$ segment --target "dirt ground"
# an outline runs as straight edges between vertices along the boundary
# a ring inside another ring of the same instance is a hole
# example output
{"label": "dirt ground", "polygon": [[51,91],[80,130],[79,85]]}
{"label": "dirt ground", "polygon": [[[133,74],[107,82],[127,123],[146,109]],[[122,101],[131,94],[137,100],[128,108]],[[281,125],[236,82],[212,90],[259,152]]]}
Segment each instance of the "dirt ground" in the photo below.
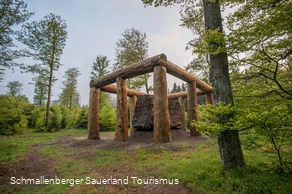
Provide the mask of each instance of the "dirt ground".
{"label": "dirt ground", "polygon": [[[206,137],[191,137],[187,132],[180,130],[177,131],[172,131],[173,142],[165,144],[157,144],[153,143],[153,132],[136,132],[133,136],[129,137],[129,140],[124,142],[115,142],[112,137],[101,138],[100,140],[87,140],[87,137],[77,137],[63,136],[59,137],[58,141],[38,144],[33,145],[29,153],[21,160],[16,163],[4,163],[0,164],[0,186],[9,184],[10,177],[16,177],[20,175],[24,177],[35,178],[42,176],[49,178],[59,177],[60,175],[56,168],[53,172],[52,168],[54,169],[54,161],[50,158],[38,151],[41,147],[48,145],[63,145],[65,150],[67,147],[76,148],[80,148],[84,151],[81,153],[76,153],[76,156],[71,156],[77,160],[84,157],[97,157],[93,151],[98,149],[103,150],[125,151],[133,154],[138,149],[146,149],[151,152],[151,151],[156,152],[162,147],[166,150],[177,152],[182,151],[187,148],[189,149],[193,149],[197,146],[195,145],[206,141]],[[190,189],[183,185],[182,184],[169,186],[167,185],[155,185],[143,185],[138,187],[131,185],[107,185],[104,192],[107,193],[182,193],[191,193]],[[104,167],[99,168],[94,170],[100,174],[108,175],[111,174],[117,176],[117,177],[122,176],[128,173],[132,173],[136,171],[134,167],[130,167],[117,169],[112,169]],[[81,186],[76,185],[70,189],[69,193],[83,193]],[[17,193],[20,187],[13,189],[11,188],[1,191],[5,193]],[[151,178],[158,178],[146,172],[140,176]]]}

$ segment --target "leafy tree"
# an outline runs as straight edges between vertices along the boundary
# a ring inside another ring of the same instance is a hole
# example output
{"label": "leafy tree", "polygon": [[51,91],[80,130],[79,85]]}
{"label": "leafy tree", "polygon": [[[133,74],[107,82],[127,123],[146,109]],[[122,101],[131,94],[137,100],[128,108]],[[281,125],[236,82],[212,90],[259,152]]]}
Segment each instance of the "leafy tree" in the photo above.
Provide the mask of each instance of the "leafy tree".
{"label": "leafy tree", "polygon": [[77,126],[76,126],[77,128],[86,129],[88,128],[88,106],[83,106],[79,118],[77,122]]}
{"label": "leafy tree", "polygon": [[116,111],[114,107],[108,102],[110,101],[105,101],[100,111],[100,123],[105,131],[114,131],[116,123]]}
{"label": "leafy tree", "polygon": [[35,87],[34,92],[35,94],[33,98],[35,104],[41,106],[45,104],[47,99],[48,83],[48,79],[45,75],[41,74],[40,75],[32,79],[35,83]]}
{"label": "leafy tree", "polygon": [[78,106],[74,106],[70,112],[70,116],[69,116],[70,118],[70,122],[69,126],[75,128],[77,127],[78,120],[80,117],[80,115],[82,111],[82,107]]}
{"label": "leafy tree", "polygon": [[98,79],[109,73],[108,69],[110,64],[110,62],[107,58],[106,56],[98,55],[93,63],[91,74],[91,79],[94,80],[94,79]]}
{"label": "leafy tree", "polygon": [[292,47],[292,28],[291,24],[292,4],[288,1],[275,1],[264,0],[255,2],[248,1],[245,3],[238,3],[239,8],[234,13],[228,17],[228,25],[230,32],[228,36],[228,40],[232,59],[232,64],[238,68],[248,70],[248,72],[243,76],[249,79],[261,77],[271,82],[271,88],[266,92],[266,96],[272,93],[275,93],[285,99],[292,99],[292,90],[290,81],[292,74],[292,65],[291,61]]}
{"label": "leafy tree", "polygon": [[[15,50],[11,49],[16,46],[13,43],[13,36],[15,33],[14,27],[28,20],[33,13],[29,12],[27,9],[27,4],[23,2],[25,1],[19,0],[1,0],[0,3],[0,58],[0,67],[10,68],[16,64],[13,61],[13,59],[18,58],[20,55],[19,51]],[[4,69],[2,69],[2,73],[4,73]]]}
{"label": "leafy tree", "polygon": [[[39,118],[42,112],[45,113],[42,115],[46,115],[45,114],[46,107],[44,106],[38,106],[36,107],[35,107],[31,114],[29,118],[29,127],[34,128],[38,129],[37,128],[37,121]],[[45,116],[42,118],[45,119]],[[42,122],[45,123],[45,122],[46,121]]]}
{"label": "leafy tree", "polygon": [[62,126],[62,113],[60,105],[56,105],[58,106],[53,106],[52,105],[51,110],[53,114],[51,118],[52,121],[48,128],[49,133],[50,132],[53,131],[57,131],[61,130]]}
{"label": "leafy tree", "polygon": [[18,81],[12,81],[8,83],[6,87],[8,88],[8,92],[7,93],[8,95],[15,96],[20,95],[20,93],[22,89],[23,84]]}
{"label": "leafy tree", "polygon": [[67,38],[66,23],[60,16],[55,15],[51,13],[39,21],[34,21],[26,24],[22,26],[22,30],[18,33],[18,37],[17,39],[28,47],[28,49],[26,52],[27,56],[31,57],[40,63],[32,65],[23,65],[22,67],[29,71],[37,73],[41,73],[45,71],[49,72],[48,92],[46,114],[46,124],[48,127],[49,121],[50,110],[51,96],[51,90],[54,79],[53,72],[58,70],[60,65],[60,58],[62,54],[65,44]]}
{"label": "leafy tree", "polygon": [[62,118],[61,123],[61,128],[63,129],[65,129],[71,126],[69,124],[70,120],[70,116],[69,109],[65,106],[61,105]]}
{"label": "leafy tree", "polygon": [[78,105],[79,99],[78,100],[79,96],[77,89],[77,87],[78,81],[77,81],[79,74],[80,76],[80,72],[78,68],[69,68],[65,73],[64,79],[65,77],[66,79],[67,80],[63,81],[63,90],[61,96],[61,100],[62,104],[68,106],[70,111],[72,110],[72,106],[74,105]]}
{"label": "leafy tree", "polygon": [[[204,0],[196,5],[200,6],[203,14],[204,18],[204,30],[202,33],[202,37],[194,44],[197,49],[196,52],[201,53],[209,53],[210,71],[210,80],[213,87],[214,99],[216,104],[221,102],[227,105],[233,105],[233,98],[232,94],[228,68],[228,62],[225,38],[224,36],[222,22],[220,6],[219,1]],[[237,130],[231,130],[229,126],[224,124],[225,129],[218,137],[219,150],[223,166],[227,169],[244,166],[244,160],[240,144],[238,132]],[[179,3],[184,5],[183,11],[190,9],[196,6],[195,1],[185,0],[174,0],[170,1],[160,0],[142,0],[144,4],[158,6],[168,6]],[[221,123],[228,123],[232,115],[227,114],[225,115],[216,115]],[[203,23],[199,20],[194,19],[194,23],[198,21],[199,24]],[[203,16],[197,12],[198,17]]]}
{"label": "leafy tree", "polygon": [[0,113],[1,117],[0,122],[0,135],[9,135],[20,134],[24,132],[27,127],[28,122],[25,113],[25,109],[29,104],[28,100],[26,97],[20,96],[15,97],[15,96],[0,95]]}
{"label": "leafy tree", "polygon": [[[132,29],[126,29],[122,35],[124,37],[116,42],[116,62],[114,65],[114,70],[116,70],[133,64],[143,60],[147,58],[148,56],[148,43],[145,38],[147,38],[146,33],[143,33],[139,30],[135,28],[130,28]],[[149,74],[145,74],[132,79],[129,79],[127,83],[128,88],[139,90],[144,85],[147,93],[149,93],[150,89],[148,85],[148,80],[150,76]]]}

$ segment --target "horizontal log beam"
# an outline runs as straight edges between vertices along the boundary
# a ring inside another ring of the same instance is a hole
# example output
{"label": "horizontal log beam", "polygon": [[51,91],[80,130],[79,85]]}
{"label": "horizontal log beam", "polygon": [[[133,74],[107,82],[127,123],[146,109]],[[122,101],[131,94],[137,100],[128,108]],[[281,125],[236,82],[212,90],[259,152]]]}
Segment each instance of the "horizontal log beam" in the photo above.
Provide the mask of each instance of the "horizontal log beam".
{"label": "horizontal log beam", "polygon": [[[114,85],[109,84],[111,85],[107,85],[100,88],[100,90],[105,92],[117,94],[117,87]],[[127,89],[127,96],[131,97],[134,96],[138,96],[149,95],[146,93],[130,89]]]}
{"label": "horizontal log beam", "polygon": [[116,78],[120,77],[123,79],[127,79],[152,72],[153,72],[153,67],[159,65],[159,61],[167,61],[166,55],[164,54],[160,54],[153,57],[146,59],[142,61],[128,66],[105,76],[97,80],[91,80],[90,84],[90,88],[94,87],[99,88],[116,82]]}
{"label": "horizontal log beam", "polygon": [[[180,97],[187,98],[187,92],[178,92],[176,93],[168,94],[168,99],[176,99]],[[197,96],[202,95],[203,95],[206,93],[198,89],[196,91]]]}
{"label": "horizontal log beam", "polygon": [[164,60],[161,60],[159,63],[165,67],[166,67],[168,73],[180,79],[189,83],[190,83],[193,81],[197,82],[196,83],[197,88],[198,88],[206,93],[211,93],[213,88],[206,83],[200,79],[192,75],[183,69],[173,63],[169,61],[165,62]]}

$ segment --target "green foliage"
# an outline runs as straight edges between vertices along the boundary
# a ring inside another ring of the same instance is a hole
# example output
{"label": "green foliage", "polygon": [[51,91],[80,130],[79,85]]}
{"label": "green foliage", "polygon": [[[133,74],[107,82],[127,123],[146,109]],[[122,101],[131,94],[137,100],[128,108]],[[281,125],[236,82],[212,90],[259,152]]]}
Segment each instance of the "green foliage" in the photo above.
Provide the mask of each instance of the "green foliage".
{"label": "green foliage", "polygon": [[78,120],[76,126],[77,128],[86,129],[88,128],[88,106],[83,106]]}
{"label": "green foliage", "polygon": [[23,84],[18,81],[12,81],[8,83],[6,87],[8,88],[8,92],[7,93],[8,95],[15,96],[20,95],[20,93],[22,89]]}
{"label": "green foliage", "polygon": [[207,53],[214,55],[227,51],[225,45],[226,44],[225,42],[224,33],[219,31],[221,30],[219,28],[215,30],[209,30],[202,35],[203,40],[195,40],[189,43],[190,46],[193,47],[193,52],[202,54]]}
{"label": "green foliage", "polygon": [[109,101],[104,101],[102,107],[100,111],[100,123],[104,128],[105,131],[113,131],[115,129],[116,121],[116,112],[115,108],[111,105]]}
{"label": "green foliage", "polygon": [[234,106],[220,104],[218,105],[201,105],[199,109],[200,121],[197,122],[193,121],[192,124],[194,126],[200,131],[210,136],[219,136],[221,132],[227,129],[230,130],[235,130],[244,131],[249,130],[249,133],[255,134],[245,140],[245,142],[249,148],[262,146],[267,144],[274,152],[278,157],[278,166],[280,170],[291,169],[291,157],[287,156],[291,154],[290,148],[292,140],[291,134],[292,132],[292,116],[291,111],[288,106],[282,105],[275,106],[268,109],[265,107],[257,107],[257,109],[241,108]]}
{"label": "green foliage", "polygon": [[110,64],[109,58],[108,60],[106,56],[98,55],[93,63],[92,67],[91,76],[91,80],[99,79],[100,78],[109,73],[108,69]]}
{"label": "green foliage", "polygon": [[0,95],[0,113],[1,117],[0,122],[0,135],[9,135],[20,134],[24,132],[26,130],[28,122],[25,114],[24,110],[29,104],[27,98],[23,98],[20,96],[16,97],[3,95]]}
{"label": "green foliage", "polygon": [[80,72],[78,68],[69,68],[65,73],[64,79],[65,77],[66,79],[67,80],[63,81],[63,90],[60,96],[61,105],[62,104],[70,108],[69,109],[70,111],[72,108],[72,106],[80,104],[79,103],[79,94],[77,90],[77,86],[78,82],[77,79],[80,74]]}
{"label": "green foliage", "polygon": [[206,104],[208,105],[201,105],[199,110],[200,120],[198,121],[193,121],[192,124],[195,127],[200,131],[210,136],[219,136],[223,131],[228,130],[238,130],[238,126],[234,125],[234,121],[236,112],[236,108],[235,107],[230,105],[226,105],[222,103],[220,103],[216,105]]}
{"label": "green foliage", "polygon": [[20,51],[12,49],[15,46],[13,42],[13,36],[15,33],[15,27],[20,24],[28,20],[33,13],[29,12],[27,9],[27,5],[24,1],[20,0],[1,0],[0,3],[0,37],[0,67],[10,68],[11,67],[16,65],[16,63],[12,60],[19,57],[21,56],[21,55]]}
{"label": "green foliage", "polygon": [[52,113],[53,113],[51,117],[51,122],[49,126],[48,125],[48,130],[49,132],[54,131],[52,132],[61,130],[62,126],[62,113],[60,105],[56,105],[58,106],[52,106],[51,109]]}
{"label": "green foliage", "polygon": [[[35,127],[36,131],[47,131],[46,120],[46,111],[45,106],[43,110],[42,108],[40,112],[39,111],[35,121]],[[49,127],[50,126],[52,122],[50,118],[48,125],[49,123]],[[52,112],[51,113],[52,115]]]}
{"label": "green foliage", "polygon": [[68,127],[71,128],[73,128],[71,127],[75,128],[77,127],[77,123],[79,119],[81,111],[82,111],[82,107],[78,106],[74,106],[70,112],[69,113],[69,118],[70,118]]}
{"label": "green foliage", "polygon": [[41,74],[38,76],[33,78],[33,80],[35,83],[35,87],[34,92],[35,94],[33,98],[35,104],[41,106],[45,104],[47,99],[48,86],[49,78],[48,79],[47,75]]}
{"label": "green foliage", "polygon": [[42,112],[45,112],[46,109],[45,106],[37,106],[39,107],[35,107],[31,114],[29,119],[30,127],[33,128],[39,128],[36,126],[40,126],[40,122],[41,124],[40,120],[42,119],[38,119],[41,117]]}
{"label": "green foliage", "polygon": [[275,93],[284,98],[292,100],[292,92],[290,80],[292,74],[291,57],[292,31],[292,20],[290,16],[292,13],[292,4],[288,1],[275,1],[263,0],[261,1],[247,1],[238,3],[238,7],[234,13],[229,16],[227,22],[230,33],[228,35],[228,48],[231,55],[231,65],[239,69],[245,69],[245,72],[239,75],[243,79],[256,80],[263,79],[269,87],[264,90],[266,95],[273,93]]}
{"label": "green foliage", "polygon": [[63,129],[65,129],[71,126],[69,126],[70,118],[70,114],[69,109],[65,106],[63,106],[61,105],[62,118],[61,123],[61,128]]}
{"label": "green foliage", "polygon": [[[118,40],[116,44],[116,60],[115,58],[116,63],[114,65],[114,70],[116,70],[133,64],[143,60],[147,58],[148,56],[148,50],[149,46],[147,41],[146,40],[147,37],[146,34],[135,28],[130,28],[132,29],[126,29],[123,34],[122,33],[123,38]],[[138,76],[134,78],[127,81],[127,86],[128,88],[137,90],[141,89],[144,84],[147,93],[149,93],[150,89],[148,85],[148,80],[150,76],[149,74],[145,74],[145,75]]]}

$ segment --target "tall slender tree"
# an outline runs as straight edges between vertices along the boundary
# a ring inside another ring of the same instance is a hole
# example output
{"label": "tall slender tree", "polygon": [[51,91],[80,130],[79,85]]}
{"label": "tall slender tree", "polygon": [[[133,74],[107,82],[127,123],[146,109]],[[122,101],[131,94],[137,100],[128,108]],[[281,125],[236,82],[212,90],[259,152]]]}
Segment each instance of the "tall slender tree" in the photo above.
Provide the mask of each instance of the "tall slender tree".
{"label": "tall slender tree", "polygon": [[109,69],[110,62],[107,58],[106,56],[98,55],[95,60],[96,61],[93,61],[92,69],[91,74],[91,78],[92,80],[97,79],[98,79],[109,73],[108,67]]}
{"label": "tall slender tree", "polygon": [[65,72],[64,79],[65,77],[65,81],[63,81],[63,90],[60,97],[61,99],[61,103],[69,107],[69,110],[71,110],[73,105],[77,104],[79,101],[79,94],[77,90],[78,80],[77,81],[79,74],[80,76],[80,72],[78,68],[70,68]]}
{"label": "tall slender tree", "polygon": [[16,96],[19,95],[22,89],[23,84],[18,81],[12,81],[8,83],[6,87],[8,88],[8,90],[7,94],[12,96]]}
{"label": "tall slender tree", "polygon": [[[147,58],[148,56],[148,47],[149,47],[148,43],[146,40],[147,37],[145,32],[144,34],[142,31],[135,28],[130,28],[132,29],[126,29],[122,35],[123,38],[119,40],[116,44],[116,62],[114,65],[114,70],[122,68],[143,60]],[[145,86],[145,89],[148,94],[150,90],[150,88],[148,84],[148,80],[150,76],[149,74],[145,74],[132,79],[129,79],[127,83],[128,88],[135,89],[139,89]]]}
{"label": "tall slender tree", "polygon": [[46,126],[49,122],[50,107],[52,87],[53,81],[53,73],[59,69],[60,65],[60,58],[63,52],[68,34],[66,30],[67,26],[65,20],[62,20],[61,17],[51,13],[51,14],[45,16],[42,20],[38,21],[34,21],[26,24],[22,26],[22,30],[18,33],[18,37],[17,39],[28,47],[26,54],[39,62],[33,65],[23,65],[23,69],[24,68],[31,72],[40,73],[44,71],[49,71],[48,95],[47,99],[46,120]]}

